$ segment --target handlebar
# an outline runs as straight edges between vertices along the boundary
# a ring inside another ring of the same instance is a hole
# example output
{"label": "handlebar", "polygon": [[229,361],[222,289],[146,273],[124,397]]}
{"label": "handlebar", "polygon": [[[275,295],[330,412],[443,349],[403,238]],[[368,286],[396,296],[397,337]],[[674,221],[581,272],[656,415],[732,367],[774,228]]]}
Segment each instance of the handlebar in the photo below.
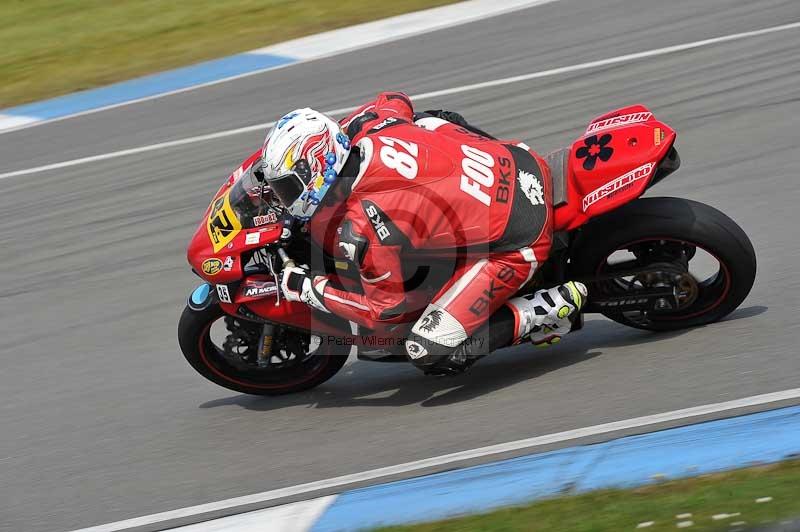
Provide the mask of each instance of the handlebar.
{"label": "handlebar", "polygon": [[281,260],[283,264],[284,268],[288,268],[296,266],[295,261],[291,259],[283,248],[277,247],[277,253]]}

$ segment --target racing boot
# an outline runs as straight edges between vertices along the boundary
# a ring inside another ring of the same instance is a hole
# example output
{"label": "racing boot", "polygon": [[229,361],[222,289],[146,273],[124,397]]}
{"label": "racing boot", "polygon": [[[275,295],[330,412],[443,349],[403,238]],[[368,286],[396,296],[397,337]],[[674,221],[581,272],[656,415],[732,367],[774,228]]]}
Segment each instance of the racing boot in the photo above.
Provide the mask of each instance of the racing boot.
{"label": "racing boot", "polygon": [[513,311],[518,325],[514,344],[519,343],[525,340],[529,340],[538,347],[545,347],[559,342],[563,336],[572,330],[574,325],[580,318],[580,310],[586,301],[587,289],[584,284],[577,282],[570,282],[545,290],[538,291],[530,295],[511,299],[507,304]]}

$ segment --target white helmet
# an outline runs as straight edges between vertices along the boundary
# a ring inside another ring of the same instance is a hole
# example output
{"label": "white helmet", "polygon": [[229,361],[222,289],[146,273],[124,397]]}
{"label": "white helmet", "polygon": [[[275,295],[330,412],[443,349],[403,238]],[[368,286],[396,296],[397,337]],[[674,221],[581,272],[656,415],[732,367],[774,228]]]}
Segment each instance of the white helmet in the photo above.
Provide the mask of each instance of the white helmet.
{"label": "white helmet", "polygon": [[330,187],[336,180],[350,153],[351,141],[334,119],[309,108],[294,110],[280,119],[267,134],[262,150],[263,171],[267,182],[275,195],[293,216],[301,220],[309,220]]}

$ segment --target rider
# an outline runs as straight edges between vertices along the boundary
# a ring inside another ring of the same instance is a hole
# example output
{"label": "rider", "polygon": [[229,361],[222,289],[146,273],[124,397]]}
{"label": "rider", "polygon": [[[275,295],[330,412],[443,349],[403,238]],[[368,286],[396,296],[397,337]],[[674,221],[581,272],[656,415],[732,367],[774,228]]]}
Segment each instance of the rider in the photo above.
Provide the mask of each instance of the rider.
{"label": "rider", "polygon": [[[431,374],[459,373],[474,360],[476,344],[487,352],[528,339],[541,346],[561,340],[586,299],[586,287],[575,281],[523,297],[512,297],[528,282],[550,251],[552,230],[551,182],[548,165],[523,143],[497,140],[466,122],[459,114],[445,111],[414,112],[410,99],[403,93],[386,91],[339,123],[314,109],[300,109],[283,116],[268,133],[262,151],[263,172],[275,195],[297,220],[336,225],[335,248],[359,269],[363,294],[334,287],[330,275],[316,274],[303,267],[287,267],[283,272],[280,286],[288,299],[305,303],[373,330],[378,322],[409,322],[402,264],[405,255],[412,250],[457,250],[458,260],[452,276],[417,319],[405,344],[405,352],[413,364]],[[334,201],[340,205],[339,216],[311,218],[319,209]]]}

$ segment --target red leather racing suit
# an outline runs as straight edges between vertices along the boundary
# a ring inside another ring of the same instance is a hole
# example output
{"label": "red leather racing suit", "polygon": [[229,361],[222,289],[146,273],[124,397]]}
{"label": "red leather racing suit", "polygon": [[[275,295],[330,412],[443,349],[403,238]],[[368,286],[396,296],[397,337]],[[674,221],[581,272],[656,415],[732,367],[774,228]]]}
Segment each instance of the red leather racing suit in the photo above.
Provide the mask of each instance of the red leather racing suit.
{"label": "red leather racing suit", "polygon": [[333,313],[371,329],[379,322],[404,321],[405,303],[403,264],[404,253],[414,250],[457,250],[458,260],[453,277],[438,292],[413,327],[405,348],[414,363],[424,367],[436,363],[463,342],[530,279],[538,265],[546,259],[551,245],[552,227],[551,182],[548,166],[524,144],[490,139],[434,116],[415,116],[411,101],[404,93],[384,92],[341,122],[362,160],[344,207],[335,244],[339,253],[358,266],[364,294],[337,289],[328,282],[321,286],[324,305]]}

